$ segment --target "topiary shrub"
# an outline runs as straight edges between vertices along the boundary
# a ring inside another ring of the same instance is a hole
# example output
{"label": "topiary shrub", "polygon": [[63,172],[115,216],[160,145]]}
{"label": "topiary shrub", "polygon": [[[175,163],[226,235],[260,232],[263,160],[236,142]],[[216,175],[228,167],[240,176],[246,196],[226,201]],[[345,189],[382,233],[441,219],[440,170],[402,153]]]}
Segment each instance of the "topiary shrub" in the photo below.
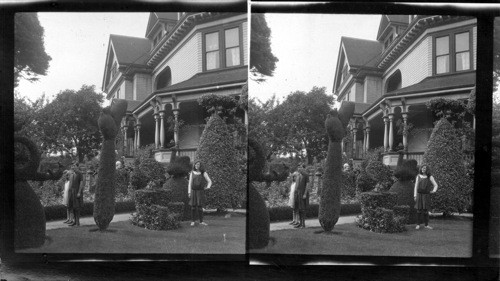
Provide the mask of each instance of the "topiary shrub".
{"label": "topiary shrub", "polygon": [[121,119],[125,115],[127,106],[127,101],[123,100],[115,100],[110,106],[103,109],[98,120],[98,126],[103,137],[103,141],[99,161],[98,175],[96,186],[94,208],[94,220],[100,231],[106,230],[114,215],[115,193],[115,172],[116,168],[115,163],[116,156],[115,149],[115,139],[119,131]]}
{"label": "topiary shrub", "polygon": [[174,159],[167,167],[166,171],[170,176],[175,177],[186,177],[190,173],[191,167],[190,157],[188,156],[179,156]]}
{"label": "topiary shrub", "polygon": [[197,150],[195,162],[200,161],[212,180],[212,185],[211,189],[205,191],[206,205],[209,208],[214,208],[220,210],[224,210],[233,206],[234,199],[242,196],[236,193],[241,191],[241,189],[234,189],[240,181],[240,175],[237,162],[233,136],[229,132],[227,126],[224,122],[217,114],[213,114],[210,118],[202,134],[199,146]]}
{"label": "topiary shrub", "polygon": [[150,207],[144,208],[142,212],[135,213],[132,217],[132,224],[151,230],[168,230],[180,228],[180,224],[178,218],[179,215],[174,213],[170,211],[168,207],[157,205],[151,205]]}
{"label": "topiary shrub", "polygon": [[258,192],[251,183],[248,192],[249,200],[249,207],[248,214],[249,212],[248,225],[248,249],[257,249],[262,248],[267,246],[269,241],[270,221],[269,214],[264,201]]}
{"label": "topiary shrub", "polygon": [[366,168],[366,174],[372,178],[376,182],[375,186],[377,190],[385,191],[389,189],[393,182],[392,177],[393,173],[389,166],[385,165],[380,161],[370,161]]}
{"label": "topiary shrub", "polygon": [[431,195],[431,208],[436,212],[443,212],[443,215],[450,215],[454,212],[465,212],[469,207],[473,182],[467,175],[463,164],[464,160],[464,155],[460,147],[460,139],[457,134],[455,129],[444,117],[436,123],[427,145],[427,149],[424,154],[423,159],[423,164],[429,165],[433,176],[439,186],[437,192]]}
{"label": "topiary shrub", "polygon": [[15,200],[14,247],[17,249],[38,247],[43,245],[45,241],[46,221],[43,207],[38,197],[28,182],[28,180],[38,181],[53,180],[57,180],[61,178],[62,174],[62,170],[52,171],[48,170],[47,173],[41,173],[36,171],[40,163],[40,154],[35,143],[26,137],[14,135],[14,145],[15,189]]}
{"label": "topiary shrub", "polygon": [[148,182],[152,181],[157,182],[159,183],[157,184],[163,185],[164,184],[166,180],[165,175],[165,170],[163,166],[157,161],[155,159],[147,158],[148,159],[143,159],[138,166],[138,168],[143,175],[144,175]]}
{"label": "topiary shrub", "polygon": [[171,197],[171,201],[176,202],[183,202],[184,210],[180,212],[182,220],[186,220],[190,219],[191,215],[190,210],[188,192],[188,180],[184,177],[170,177],[163,186],[164,189],[169,190]]}
{"label": "topiary shrub", "polygon": [[136,167],[135,165],[130,175],[130,184],[134,190],[143,189],[148,183],[148,179],[144,173],[139,169],[138,164]]}
{"label": "topiary shrub", "polygon": [[350,102],[344,102],[338,112],[336,109],[330,113],[325,121],[325,127],[329,140],[328,150],[326,159],[323,185],[320,196],[319,221],[324,231],[331,231],[337,222],[340,215],[341,201],[341,188],[343,184],[341,142],[346,133],[346,128],[349,121],[354,112],[354,103]]}
{"label": "topiary shrub", "polygon": [[397,194],[397,205],[406,206],[408,207],[408,218],[407,223],[412,224],[416,223],[417,213],[414,207],[415,203],[414,198],[414,184],[413,180],[415,179],[418,172],[417,165],[417,161],[414,159],[407,160],[403,160],[403,153],[400,153],[398,160],[398,164],[394,173],[394,177],[398,180],[392,185],[389,191]]}
{"label": "topiary shrub", "polygon": [[396,207],[397,212],[393,211],[396,205],[397,199],[397,194],[388,192],[365,192],[360,195],[360,201],[362,214],[356,218],[356,224],[360,227],[371,231],[384,233],[401,232],[406,230],[405,225],[407,221],[407,216],[405,216],[405,207]]}

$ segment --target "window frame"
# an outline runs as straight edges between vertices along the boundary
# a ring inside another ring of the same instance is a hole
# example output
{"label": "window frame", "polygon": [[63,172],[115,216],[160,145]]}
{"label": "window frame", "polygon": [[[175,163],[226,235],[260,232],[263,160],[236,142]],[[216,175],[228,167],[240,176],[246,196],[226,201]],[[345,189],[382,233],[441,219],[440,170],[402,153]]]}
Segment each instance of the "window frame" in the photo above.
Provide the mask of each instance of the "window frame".
{"label": "window frame", "polygon": [[[460,73],[474,71],[474,53],[473,44],[474,40],[473,35],[474,37],[473,31],[474,25],[463,26],[465,27],[456,28],[451,30],[441,31],[430,34],[432,38],[432,75],[437,76],[448,75]],[[469,65],[470,65],[469,69],[461,70],[456,70],[456,57],[457,53],[456,48],[456,35],[468,32],[469,34]],[[436,43],[437,39],[448,35],[449,41],[449,47],[448,51],[449,61],[449,71],[442,73],[437,74],[437,60]]]}
{"label": "window frame", "polygon": [[[240,67],[244,65],[243,33],[243,24],[244,20],[239,21],[207,28],[200,30],[201,34],[202,46],[201,53],[202,51],[202,71],[204,72],[219,71],[224,69],[228,69]],[[240,61],[238,65],[226,66],[226,51],[227,49],[225,43],[225,34],[226,30],[235,29],[233,28],[238,28],[238,44],[239,51]],[[219,50],[218,48],[219,56],[219,67],[214,69],[207,70],[206,43],[206,34],[216,33],[214,32],[218,32]]]}

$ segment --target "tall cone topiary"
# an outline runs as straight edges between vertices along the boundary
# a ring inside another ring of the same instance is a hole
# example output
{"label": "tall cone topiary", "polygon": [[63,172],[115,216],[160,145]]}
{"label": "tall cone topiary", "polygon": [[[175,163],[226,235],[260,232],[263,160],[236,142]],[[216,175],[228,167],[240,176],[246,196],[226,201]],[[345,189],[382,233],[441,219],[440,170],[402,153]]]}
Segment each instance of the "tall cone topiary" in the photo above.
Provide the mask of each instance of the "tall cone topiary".
{"label": "tall cone topiary", "polygon": [[472,180],[467,176],[464,164],[464,154],[461,149],[461,141],[456,130],[446,118],[442,118],[436,124],[427,145],[423,158],[423,163],[430,167],[432,175],[435,179],[439,187],[437,192],[431,196],[432,209],[437,212],[443,212],[444,215],[451,215],[452,212],[463,212],[467,209],[472,191]]}
{"label": "tall cone topiary", "polygon": [[346,132],[347,125],[354,112],[354,103],[350,102],[343,102],[338,112],[335,108],[327,117],[325,121],[325,127],[329,140],[327,156],[325,164],[325,168],[323,186],[321,190],[319,212],[318,219],[324,231],[331,231],[334,227],[338,220],[340,215],[341,201],[341,187],[343,187],[341,142]]}
{"label": "tall cone topiary", "polygon": [[115,195],[115,162],[116,158],[115,147],[115,139],[119,131],[121,119],[125,115],[127,107],[127,102],[123,100],[114,100],[110,106],[103,109],[98,120],[98,125],[103,137],[103,141],[100,155],[97,181],[96,186],[94,205],[94,220],[101,231],[107,229],[114,215]]}
{"label": "tall cone topiary", "polygon": [[236,151],[234,147],[234,138],[230,133],[225,123],[217,113],[213,113],[206,125],[201,137],[199,146],[196,154],[196,158],[194,162],[201,161],[202,165],[208,173],[213,183],[212,188],[205,192],[206,204],[207,207],[222,210],[232,207],[233,198],[238,198],[236,186],[239,182],[239,176],[238,165],[236,157]]}

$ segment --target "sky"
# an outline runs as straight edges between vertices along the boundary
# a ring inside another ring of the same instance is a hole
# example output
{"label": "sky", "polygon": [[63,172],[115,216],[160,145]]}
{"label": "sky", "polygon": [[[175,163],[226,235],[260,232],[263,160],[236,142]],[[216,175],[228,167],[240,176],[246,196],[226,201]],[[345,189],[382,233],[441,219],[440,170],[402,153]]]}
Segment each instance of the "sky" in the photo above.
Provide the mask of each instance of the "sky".
{"label": "sky", "polygon": [[341,36],[351,37],[372,40],[376,40],[381,15],[356,15],[334,14],[274,14],[266,13],[266,19],[268,26],[271,30],[271,48],[274,55],[279,59],[273,77],[269,77],[266,82],[259,83],[249,80],[250,97],[254,97],[262,101],[268,100],[274,93],[280,99],[295,91],[310,91],[314,86],[326,87],[328,93],[332,93],[332,89],[337,58],[339,50]]}
{"label": "sky", "polygon": [[47,76],[40,76],[40,80],[32,83],[22,79],[15,91],[19,91],[20,95],[28,98],[33,101],[45,93],[49,100],[58,93],[67,89],[78,90],[84,85],[96,85],[96,92],[102,92],[101,88],[105,62],[110,34],[116,34],[139,37],[145,37],[146,27],[149,16],[149,13],[48,13],[38,13],[38,17],[45,32],[44,42],[46,52],[52,57]]}

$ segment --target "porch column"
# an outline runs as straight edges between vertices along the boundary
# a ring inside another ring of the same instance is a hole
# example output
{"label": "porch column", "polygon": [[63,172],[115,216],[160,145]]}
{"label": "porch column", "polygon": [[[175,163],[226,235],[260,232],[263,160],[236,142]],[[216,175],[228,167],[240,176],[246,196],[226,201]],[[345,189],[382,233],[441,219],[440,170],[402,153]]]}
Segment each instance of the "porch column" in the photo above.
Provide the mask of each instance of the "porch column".
{"label": "porch column", "polygon": [[137,124],[136,127],[136,144],[135,142],[136,149],[139,149],[140,147],[140,129],[141,125],[139,124]]}
{"label": "porch column", "polygon": [[407,121],[408,115],[405,111],[405,113],[402,113],[403,123],[404,128],[403,135],[403,143],[404,151],[407,152],[408,150],[408,146],[407,133],[406,128],[407,130]]}
{"label": "porch column", "polygon": [[394,116],[393,114],[389,114],[389,138],[388,143],[389,141],[389,147],[388,151],[393,151],[393,144],[394,140],[393,129],[393,122]]}
{"label": "porch column", "polygon": [[369,148],[369,144],[370,140],[369,142],[370,130],[371,130],[369,125],[368,127],[367,125],[366,132],[366,144],[365,142],[366,148],[365,146],[365,151],[368,152]]}
{"label": "porch column", "polygon": [[353,138],[352,149],[352,159],[355,159],[355,156],[357,156],[356,142],[357,130],[358,130],[356,126],[354,126],[352,130],[352,136],[353,134],[352,140]]}
{"label": "porch column", "polygon": [[388,148],[388,117],[386,116],[383,117],[384,127],[384,151],[387,152]]}
{"label": "porch column", "polygon": [[160,117],[160,148],[164,148],[165,135],[164,130],[164,121],[165,113],[164,111],[160,111],[159,115]]}
{"label": "porch column", "polygon": [[175,147],[178,148],[179,146],[178,139],[179,141],[179,123],[178,121],[179,109],[175,109],[173,110],[174,118],[174,137]]}
{"label": "porch column", "polygon": [[158,125],[159,121],[158,123],[159,116],[158,114],[154,114],[155,124],[155,148],[158,148],[159,146],[159,136]]}
{"label": "porch column", "polygon": [[366,149],[367,135],[367,129],[366,126],[363,130],[363,136],[362,151],[363,154],[366,153]]}
{"label": "porch column", "polygon": [[125,155],[128,155],[127,148],[127,127],[125,124],[122,128],[123,138],[124,136],[123,143],[123,151]]}

